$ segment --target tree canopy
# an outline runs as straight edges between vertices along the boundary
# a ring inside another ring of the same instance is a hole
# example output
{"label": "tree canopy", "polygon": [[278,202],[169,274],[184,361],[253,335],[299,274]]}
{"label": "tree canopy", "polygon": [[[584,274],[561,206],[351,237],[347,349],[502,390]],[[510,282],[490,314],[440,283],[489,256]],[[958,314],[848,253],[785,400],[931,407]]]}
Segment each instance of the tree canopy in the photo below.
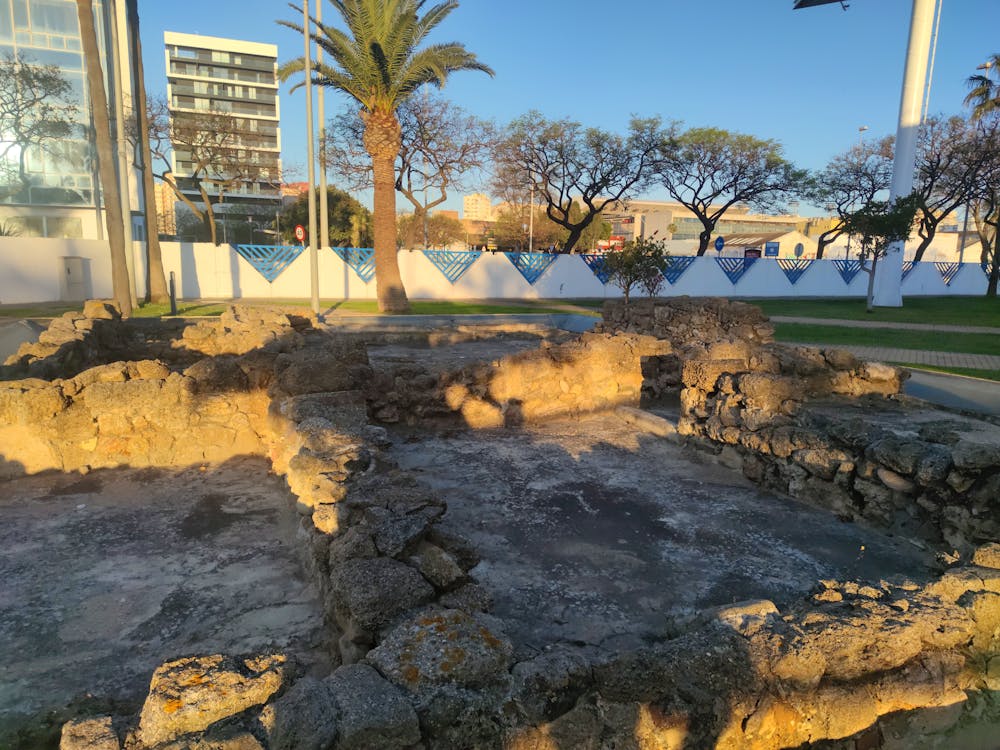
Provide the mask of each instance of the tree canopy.
{"label": "tree canopy", "polygon": [[784,158],[782,146],[776,141],[716,128],[692,128],[679,133],[675,124],[669,137],[663,140],[663,148],[655,164],[656,176],[669,195],[692,211],[702,224],[697,255],[705,255],[717,222],[734,204],[745,203],[762,211],[773,210],[798,191],[806,175]]}
{"label": "tree canopy", "polygon": [[663,132],[659,118],[632,118],[627,136],[595,128],[589,128],[569,119],[549,120],[535,110],[513,121],[497,144],[495,151],[495,193],[504,196],[531,191],[545,208],[548,219],[568,231],[562,246],[562,252],[570,252],[576,247],[585,231],[609,204],[628,201],[644,183],[662,142]]}

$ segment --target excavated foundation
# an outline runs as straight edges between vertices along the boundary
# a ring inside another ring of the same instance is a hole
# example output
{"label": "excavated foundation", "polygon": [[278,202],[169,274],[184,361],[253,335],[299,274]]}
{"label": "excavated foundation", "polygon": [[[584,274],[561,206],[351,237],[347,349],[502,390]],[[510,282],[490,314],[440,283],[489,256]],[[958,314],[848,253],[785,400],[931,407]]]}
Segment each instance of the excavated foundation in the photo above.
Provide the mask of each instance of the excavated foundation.
{"label": "excavated foundation", "polygon": [[[192,488],[186,504],[160,514],[154,482],[126,503],[133,535],[102,529],[110,549],[68,555],[60,569],[87,568],[106,589],[93,607],[69,605],[57,613],[36,606],[45,566],[26,574],[6,610],[27,629],[91,632],[89,649],[114,651],[102,628],[113,622],[145,650],[146,695],[132,695],[141,678],[134,670],[117,693],[94,672],[83,715],[62,727],[63,748],[593,748],[980,747],[999,722],[995,691],[1000,689],[1000,547],[991,536],[998,509],[990,494],[1000,461],[992,425],[943,413],[924,419],[922,407],[897,400],[902,372],[833,352],[775,347],[765,318],[754,307],[718,300],[675,300],[605,312],[604,331],[577,337],[527,327],[429,332],[334,330],[278,312],[233,308],[218,322],[139,331],[98,303],[64,319],[9,361],[0,393],[1,466],[15,488],[50,475],[71,494],[107,472],[175,471]],[[279,507],[255,500],[271,480],[256,481],[258,467],[231,481],[224,472],[263,458],[286,483],[299,517],[294,545],[320,605],[314,611],[293,569],[259,554],[287,529]],[[142,631],[142,596],[121,555],[221,597],[211,614],[180,597],[158,633]],[[4,559],[13,571],[33,568],[18,550],[80,532],[77,514],[107,502],[96,497],[66,508],[49,535],[12,493],[8,514],[26,527]],[[221,594],[233,564],[265,603],[257,620]],[[93,662],[55,650],[37,674],[77,668],[82,685]],[[196,637],[212,630],[210,614],[249,624],[246,634],[229,641]],[[167,553],[135,546],[140,531],[156,535],[189,567],[171,573]],[[277,627],[268,607],[300,606],[296,627]],[[60,702],[29,688],[19,699],[57,710]],[[234,493],[198,491],[218,476]],[[327,643],[328,675],[314,647]],[[287,593],[266,582],[288,579]]]}

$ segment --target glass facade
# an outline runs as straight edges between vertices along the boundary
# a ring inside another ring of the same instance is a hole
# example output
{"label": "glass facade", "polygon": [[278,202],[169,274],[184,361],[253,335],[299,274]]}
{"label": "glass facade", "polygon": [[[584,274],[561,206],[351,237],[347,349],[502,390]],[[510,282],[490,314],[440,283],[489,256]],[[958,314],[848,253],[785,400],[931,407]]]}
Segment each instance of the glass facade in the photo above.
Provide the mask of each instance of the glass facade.
{"label": "glass facade", "polygon": [[[73,106],[72,117],[76,124],[70,137],[58,140],[19,143],[9,124],[0,123],[0,203],[32,206],[93,207],[97,199],[94,187],[94,151],[90,136],[89,107],[75,0],[0,0],[0,58],[11,59],[19,57],[29,64],[54,65],[71,88],[66,102]],[[54,235],[46,230],[47,236],[74,236],[77,232],[75,223],[71,229],[60,224]],[[100,48],[105,49],[105,21],[97,24]],[[104,4],[97,0],[94,4],[97,19],[105,19]]]}

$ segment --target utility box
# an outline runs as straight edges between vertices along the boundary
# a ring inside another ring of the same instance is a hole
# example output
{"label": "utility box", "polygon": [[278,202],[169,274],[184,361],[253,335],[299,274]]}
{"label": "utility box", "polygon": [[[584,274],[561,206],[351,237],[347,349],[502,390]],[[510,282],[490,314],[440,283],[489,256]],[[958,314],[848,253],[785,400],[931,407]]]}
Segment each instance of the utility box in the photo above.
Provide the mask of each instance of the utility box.
{"label": "utility box", "polygon": [[60,258],[61,263],[60,270],[60,301],[71,302],[84,301],[90,297],[89,258],[77,256],[64,256]]}

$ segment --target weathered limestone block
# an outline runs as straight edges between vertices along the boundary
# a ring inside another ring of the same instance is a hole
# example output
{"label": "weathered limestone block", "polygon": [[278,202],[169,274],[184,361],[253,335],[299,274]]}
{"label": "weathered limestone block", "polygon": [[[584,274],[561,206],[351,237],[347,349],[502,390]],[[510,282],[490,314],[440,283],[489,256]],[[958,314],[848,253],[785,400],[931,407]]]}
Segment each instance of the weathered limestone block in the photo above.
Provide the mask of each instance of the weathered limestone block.
{"label": "weathered limestone block", "polygon": [[282,392],[290,396],[351,390],[363,385],[371,371],[367,363],[367,353],[361,343],[354,346],[334,346],[319,349],[306,348],[282,354],[275,360],[276,386]]}
{"label": "weathered limestone block", "polygon": [[371,636],[398,615],[432,600],[434,596],[434,589],[414,568],[390,558],[379,557],[370,559],[351,559],[337,565],[331,565],[330,592],[333,607],[343,628],[350,623],[358,630]]}
{"label": "weathered limestone block", "polygon": [[386,512],[384,518],[373,524],[373,540],[380,554],[389,557],[399,557],[417,545],[420,540],[424,537],[430,525],[439,515],[439,510],[435,508],[427,508],[408,515],[397,515]]}
{"label": "weathered limestone block", "polygon": [[285,678],[286,660],[283,655],[269,655],[241,658],[214,655],[205,657],[191,657],[163,664],[154,671],[149,693],[143,706],[139,724],[139,733],[144,745],[153,746],[174,740],[186,734],[203,731],[215,722],[265,702],[280,689]]}
{"label": "weathered limestone block", "polygon": [[375,669],[365,664],[356,664],[339,668],[325,682],[336,705],[338,718],[338,732],[334,750],[394,750],[411,747],[420,741],[421,735],[417,714],[400,690],[381,676]]}
{"label": "weathered limestone block", "polygon": [[715,391],[716,383],[723,373],[736,374],[746,372],[748,366],[745,360],[733,359],[731,360],[690,360],[683,363],[681,376],[683,384],[689,388],[694,388],[707,393]]}
{"label": "weathered limestone block", "polygon": [[975,550],[972,559],[972,564],[982,567],[1000,570],[1000,543],[992,542],[982,546]]}
{"label": "weathered limestone block", "polygon": [[409,562],[439,591],[446,591],[455,587],[465,579],[465,572],[455,559],[449,553],[437,546],[422,540],[417,546]]}
{"label": "weathered limestone block", "polygon": [[368,654],[367,660],[391,681],[414,694],[439,685],[454,685],[466,688],[484,688],[506,680],[512,647],[505,635],[479,616],[456,610],[440,610],[430,609],[419,613],[394,628],[377,647]]}
{"label": "weathered limestone block", "polygon": [[979,471],[989,469],[997,470],[1000,466],[1000,444],[994,444],[982,442],[974,442],[970,440],[961,440],[951,448],[952,455],[956,468],[962,471]]}
{"label": "weathered limestone block", "polygon": [[59,750],[120,750],[121,746],[119,739],[112,725],[112,718],[107,716],[97,718],[72,720],[63,725],[61,735]]}
{"label": "weathered limestone block", "polygon": [[329,682],[304,676],[279,698],[264,707],[260,715],[260,722],[265,732],[270,750],[325,750],[330,747],[337,735],[338,727],[338,713]]}
{"label": "weathered limestone block", "polygon": [[558,644],[552,649],[531,660],[515,665],[512,671],[512,697],[519,711],[529,723],[538,724],[555,719],[573,708],[577,702],[593,685],[591,670],[591,658],[581,649]]}
{"label": "weathered limestone block", "polygon": [[251,383],[235,355],[221,355],[200,360],[186,369],[183,374],[193,380],[195,392],[215,393],[233,391],[246,391]]}
{"label": "weathered limestone block", "polygon": [[749,373],[740,376],[738,380],[738,388],[746,404],[750,408],[772,413],[780,412],[784,403],[790,400],[801,402],[806,395],[801,379],[764,374]]}
{"label": "weathered limestone block", "polygon": [[94,320],[98,319],[105,320],[120,320],[121,315],[115,303],[111,300],[90,299],[84,302],[82,313],[83,317]]}

